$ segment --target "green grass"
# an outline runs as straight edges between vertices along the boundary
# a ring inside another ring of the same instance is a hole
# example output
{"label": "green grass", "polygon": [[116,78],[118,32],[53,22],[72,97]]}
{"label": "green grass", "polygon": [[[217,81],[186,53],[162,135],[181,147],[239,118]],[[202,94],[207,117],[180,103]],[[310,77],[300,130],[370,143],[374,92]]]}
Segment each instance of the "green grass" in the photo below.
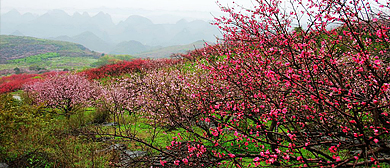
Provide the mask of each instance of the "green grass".
{"label": "green grass", "polygon": [[19,64],[22,63],[38,63],[48,59],[51,58],[59,57],[61,55],[57,53],[49,52],[51,53],[40,54],[27,57],[19,59],[10,60],[7,62]]}
{"label": "green grass", "polygon": [[91,64],[97,61],[97,59],[89,57],[56,57],[58,58],[53,58],[48,60],[46,63],[47,64],[48,64],[49,69],[64,69],[62,68],[81,69],[90,68],[90,64]]}
{"label": "green grass", "polygon": [[47,59],[36,62],[32,61],[33,62],[24,62],[24,61],[16,63],[15,62],[7,64],[0,64],[0,70],[13,69],[17,67],[18,68],[26,68],[35,67],[44,68],[48,70],[61,70],[66,69],[73,70],[71,69],[79,70],[89,68],[91,68],[91,64],[95,63],[97,60],[96,58],[88,57],[55,57],[51,58],[47,58]]}
{"label": "green grass", "polygon": [[[116,131],[117,133],[122,132],[124,137],[118,137],[115,139],[119,140],[121,139],[126,140],[126,139],[130,140],[132,138],[126,138],[126,135],[130,137],[134,135],[138,138],[142,139],[146,142],[151,143],[158,147],[164,148],[171,143],[173,136],[177,136],[178,132],[185,132],[181,130],[168,131],[164,128],[154,125],[148,124],[148,120],[139,115],[132,114],[134,115],[124,115],[123,120],[121,120],[119,126],[114,127],[102,128],[108,133],[114,135]],[[143,145],[140,143],[134,142],[129,143],[130,150],[139,150]],[[112,118],[110,121],[113,122]],[[151,138],[155,135],[153,139]]]}
{"label": "green grass", "polygon": [[16,64],[0,64],[0,70],[13,69],[19,66]]}

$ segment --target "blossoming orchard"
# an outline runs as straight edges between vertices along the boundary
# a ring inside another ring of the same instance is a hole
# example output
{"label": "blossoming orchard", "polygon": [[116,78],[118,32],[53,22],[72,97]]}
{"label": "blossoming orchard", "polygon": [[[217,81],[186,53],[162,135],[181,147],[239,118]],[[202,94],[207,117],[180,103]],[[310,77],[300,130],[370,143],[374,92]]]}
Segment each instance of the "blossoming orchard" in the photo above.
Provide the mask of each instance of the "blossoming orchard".
{"label": "blossoming orchard", "polygon": [[[227,15],[215,19],[214,24],[224,33],[219,43],[181,55],[180,59],[160,61],[156,60],[139,60],[112,65],[75,74],[61,75],[27,85],[25,90],[36,97],[36,101],[61,110],[69,117],[74,113],[73,109],[88,105],[108,111],[112,120],[118,124],[114,131],[100,128],[90,129],[84,133],[98,137],[111,137],[138,144],[148,153],[127,162],[125,166],[158,167],[374,167],[389,166],[390,162],[390,52],[390,14],[390,1],[352,0],[292,0],[288,1],[270,0],[253,0],[253,6],[245,7],[238,4],[231,7],[221,6],[221,10]],[[141,121],[148,124],[147,137],[139,131],[136,121]],[[164,144],[161,139],[168,136],[169,140]]]}

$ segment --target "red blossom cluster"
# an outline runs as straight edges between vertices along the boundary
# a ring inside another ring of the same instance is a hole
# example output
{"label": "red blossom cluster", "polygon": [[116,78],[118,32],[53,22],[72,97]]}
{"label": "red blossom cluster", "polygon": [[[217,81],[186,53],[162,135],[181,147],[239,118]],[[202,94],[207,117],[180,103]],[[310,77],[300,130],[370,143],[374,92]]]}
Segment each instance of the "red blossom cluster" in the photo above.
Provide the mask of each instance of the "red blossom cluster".
{"label": "red blossom cluster", "polygon": [[[134,140],[160,152],[162,156],[154,157],[145,157],[142,164],[157,162],[163,166],[172,167],[243,167],[264,166],[287,167],[337,167],[380,166],[380,164],[390,164],[390,133],[390,89],[390,38],[389,15],[373,8],[375,4],[383,11],[389,8],[390,1],[383,5],[379,2],[347,0],[340,0],[304,1],[293,0],[288,3],[276,0],[256,0],[257,5],[250,9],[242,8],[243,12],[238,12],[233,8],[220,7],[231,16],[216,19],[216,24],[225,34],[222,43],[191,52],[183,57],[192,60],[172,67],[164,66],[177,63],[177,61],[136,60],[103,67],[83,72],[89,79],[97,79],[131,73],[127,78],[114,80],[99,88],[102,94],[99,98],[113,115],[122,115],[126,111],[135,112],[159,126],[166,126],[183,131],[173,138],[170,145],[163,149],[157,147],[156,143],[144,141],[128,130],[114,135]],[[79,76],[68,75],[55,78],[38,84],[46,86],[33,88],[37,94],[55,86],[54,95],[41,95],[47,104],[68,94],[60,103],[85,102],[94,95],[96,88],[89,88],[93,85],[86,79]],[[308,24],[302,24],[302,18],[307,18]],[[153,137],[159,132],[157,128],[153,128],[155,133]],[[64,107],[63,103],[54,105]]]}
{"label": "red blossom cluster", "polygon": [[138,72],[149,69],[154,68],[175,64],[179,62],[179,60],[175,59],[161,59],[157,60],[141,59],[134,59],[136,60],[129,61],[125,61],[119,62],[115,64],[110,64],[102,66],[102,67],[90,69],[87,70],[82,72],[82,74],[87,76],[90,79],[99,79],[112,76],[118,76],[129,73]]}
{"label": "red blossom cluster", "polygon": [[32,78],[37,76],[37,74],[16,74],[18,75],[13,75],[0,78],[0,93],[6,93],[15,91],[19,89],[24,85],[22,84],[29,82],[33,80]]}
{"label": "red blossom cluster", "polygon": [[67,73],[65,72],[47,72],[43,74],[15,74],[13,75],[0,78],[0,94],[5,93],[7,93],[15,91],[22,89],[24,84],[34,82],[46,77],[51,76],[54,74],[61,73]]}
{"label": "red blossom cluster", "polygon": [[[119,62],[115,64],[109,64],[98,68],[94,68],[86,70],[79,73],[82,75],[86,75],[88,79],[99,79],[112,76],[120,76],[124,74],[143,71],[144,70],[163,67],[176,64],[181,61],[178,59],[160,59],[156,60],[140,59],[136,59],[131,61],[125,61]],[[0,93],[7,93],[22,89],[23,85],[30,82],[33,82],[46,77],[58,74],[64,74],[69,72],[57,72],[53,71],[51,72],[47,72],[43,74],[18,74],[0,78]],[[39,78],[33,78],[39,76]]]}
{"label": "red blossom cluster", "polygon": [[[248,166],[272,165],[277,166],[344,167],[371,166],[389,163],[390,129],[389,107],[390,103],[390,53],[390,32],[389,15],[381,11],[389,10],[389,2],[382,4],[377,1],[310,1],[306,2],[298,1],[283,2],[276,0],[259,0],[257,5],[250,9],[241,8],[244,12],[238,12],[233,8],[221,8],[231,16],[218,18],[215,24],[225,32],[224,41],[220,44],[190,53],[188,58],[194,58],[195,54],[199,54],[198,64],[208,71],[201,86],[185,86],[197,78],[187,73],[180,82],[180,73],[175,73],[174,77],[169,73],[153,75],[158,84],[147,84],[154,92],[149,99],[149,111],[167,120],[175,126],[186,130],[193,137],[174,139],[168,149],[175,150],[178,144],[188,141],[198,144],[207,150],[194,156],[191,151],[201,150],[195,146],[185,154],[175,155],[175,160],[163,161],[166,166],[196,164],[196,158],[209,158],[213,165],[233,165],[241,167],[249,163],[242,160],[253,160]],[[302,25],[302,18],[308,18],[308,24]],[[281,6],[290,6],[282,10]],[[371,6],[379,6],[379,10],[375,8]]]}

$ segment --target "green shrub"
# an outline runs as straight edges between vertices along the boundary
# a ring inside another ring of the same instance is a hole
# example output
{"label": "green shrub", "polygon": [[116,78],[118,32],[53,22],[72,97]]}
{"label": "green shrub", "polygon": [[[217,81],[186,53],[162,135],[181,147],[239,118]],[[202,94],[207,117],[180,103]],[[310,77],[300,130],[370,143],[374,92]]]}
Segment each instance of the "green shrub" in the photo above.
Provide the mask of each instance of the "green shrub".
{"label": "green shrub", "polygon": [[97,150],[102,150],[104,147],[102,143],[94,141],[94,136],[88,135],[83,135],[81,132],[91,120],[90,118],[91,111],[85,111],[76,115],[72,116],[70,120],[65,119],[65,117],[58,115],[55,110],[46,108],[38,105],[30,105],[31,100],[27,98],[23,97],[22,101],[18,101],[12,98],[12,94],[2,94],[0,98],[0,162],[4,162],[13,167],[105,167],[110,159],[110,155],[96,153]]}

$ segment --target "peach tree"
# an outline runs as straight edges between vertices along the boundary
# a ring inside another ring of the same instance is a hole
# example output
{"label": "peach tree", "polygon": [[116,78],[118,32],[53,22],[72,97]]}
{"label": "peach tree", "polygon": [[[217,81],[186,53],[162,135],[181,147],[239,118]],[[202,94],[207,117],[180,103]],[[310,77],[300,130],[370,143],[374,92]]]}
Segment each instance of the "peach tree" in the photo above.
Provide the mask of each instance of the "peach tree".
{"label": "peach tree", "polygon": [[217,18],[215,24],[225,33],[221,43],[198,52],[198,63],[208,70],[210,81],[207,90],[193,95],[194,100],[198,102],[197,109],[201,114],[200,121],[213,122],[214,126],[200,133],[192,133],[196,138],[183,139],[176,137],[168,149],[181,150],[184,142],[187,153],[173,161],[161,161],[166,165],[197,166],[196,158],[211,157],[209,161],[212,165],[257,166],[280,166],[337,167],[378,166],[390,163],[389,154],[390,145],[389,138],[390,121],[389,114],[389,84],[390,80],[389,49],[389,16],[386,12],[389,8],[389,2],[358,0],[338,0],[304,1],[292,0],[288,2],[276,0],[256,0],[254,7],[246,8],[237,5],[233,8],[221,7],[230,17]]}
{"label": "peach tree", "polygon": [[358,0],[281,1],[277,0],[255,0],[254,6],[247,8],[237,5],[231,8],[221,7],[229,16],[217,18],[215,24],[225,33],[221,42],[182,56],[189,59],[192,66],[181,64],[174,67],[152,70],[129,85],[140,84],[136,95],[131,96],[133,100],[139,103],[139,115],[163,125],[167,125],[180,131],[165,148],[159,147],[154,141],[150,142],[141,139],[130,133],[117,136],[134,140],[158,152],[159,156],[147,156],[136,160],[144,166],[191,167],[254,167],[258,166],[291,167],[332,167],[381,166],[390,163],[390,147],[389,134],[390,124],[389,111],[390,53],[389,43],[390,27],[389,16],[386,12],[389,8],[389,2]]}
{"label": "peach tree", "polygon": [[100,90],[96,83],[90,81],[84,77],[76,74],[55,74],[42,80],[25,85],[25,91],[28,93],[29,97],[33,99],[35,103],[44,104],[45,106],[61,110],[63,114],[69,119],[71,115],[75,113],[79,110],[83,108],[92,104],[95,99],[99,94]]}

